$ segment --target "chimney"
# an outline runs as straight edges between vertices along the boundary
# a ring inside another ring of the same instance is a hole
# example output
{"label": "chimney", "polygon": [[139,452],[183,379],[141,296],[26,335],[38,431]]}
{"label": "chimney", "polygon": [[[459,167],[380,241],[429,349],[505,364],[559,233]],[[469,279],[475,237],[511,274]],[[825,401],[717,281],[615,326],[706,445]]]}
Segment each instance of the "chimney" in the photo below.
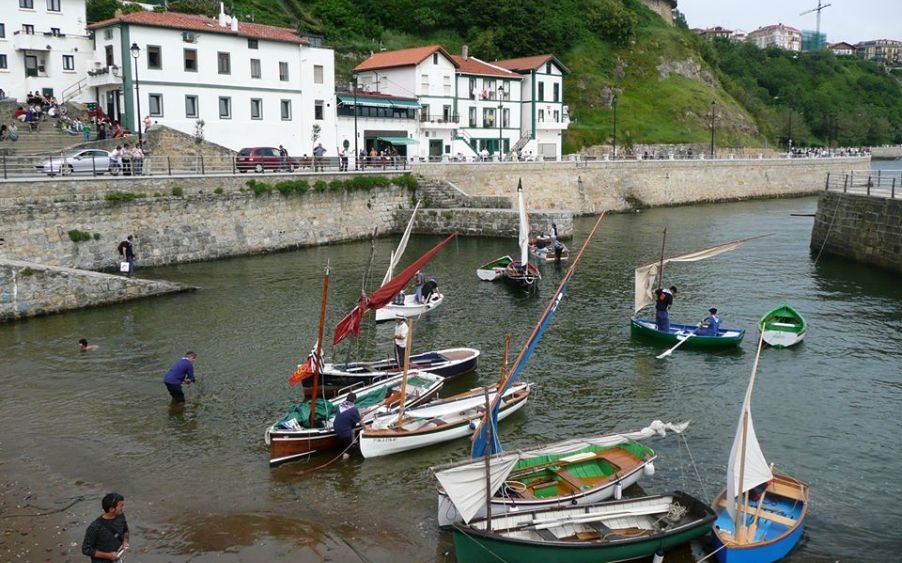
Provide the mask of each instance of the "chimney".
{"label": "chimney", "polygon": [[231,31],[236,32],[238,32],[238,21],[237,17],[232,16],[230,24],[231,23],[230,27]]}
{"label": "chimney", "polygon": [[220,27],[227,27],[226,19],[226,15],[224,12],[224,3],[220,1],[220,11],[218,17],[218,22]]}
{"label": "chimney", "polygon": [[467,45],[463,45],[462,48],[462,57],[464,60],[468,60],[468,47]]}

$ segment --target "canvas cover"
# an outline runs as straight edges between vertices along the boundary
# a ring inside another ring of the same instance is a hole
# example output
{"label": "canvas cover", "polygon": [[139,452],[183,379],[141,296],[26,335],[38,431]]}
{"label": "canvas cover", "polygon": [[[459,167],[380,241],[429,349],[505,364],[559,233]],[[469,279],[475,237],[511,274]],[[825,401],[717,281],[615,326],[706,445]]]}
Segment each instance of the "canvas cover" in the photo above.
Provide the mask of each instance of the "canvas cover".
{"label": "canvas cover", "polygon": [[[667,423],[657,420],[641,430],[623,433],[604,435],[597,435],[496,454],[490,457],[489,469],[491,490],[488,495],[494,495],[504,483],[510,473],[520,460],[538,456],[557,455],[580,450],[592,445],[604,447],[608,447],[634,440],[646,439],[656,435],[665,436],[668,430],[674,433],[681,433],[688,427],[689,422],[675,423]],[[465,522],[469,522],[486,503],[486,492],[485,488],[486,474],[485,460],[472,458],[457,463],[430,468]]]}

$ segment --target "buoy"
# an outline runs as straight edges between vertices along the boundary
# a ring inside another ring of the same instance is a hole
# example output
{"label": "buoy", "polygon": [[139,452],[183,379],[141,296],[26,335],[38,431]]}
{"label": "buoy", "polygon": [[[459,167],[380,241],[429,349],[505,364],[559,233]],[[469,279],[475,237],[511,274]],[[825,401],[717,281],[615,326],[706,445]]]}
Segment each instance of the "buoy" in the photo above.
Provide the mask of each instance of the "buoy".
{"label": "buoy", "polygon": [[653,563],[663,563],[664,559],[664,553],[662,549],[658,548],[655,552],[654,556],[653,557]]}
{"label": "buoy", "polygon": [[619,481],[615,483],[613,496],[615,500],[620,500],[622,497],[622,483]]}
{"label": "buoy", "polygon": [[654,475],[655,473],[655,468],[652,462],[651,462],[647,464],[646,464],[643,470],[644,474],[649,477]]}

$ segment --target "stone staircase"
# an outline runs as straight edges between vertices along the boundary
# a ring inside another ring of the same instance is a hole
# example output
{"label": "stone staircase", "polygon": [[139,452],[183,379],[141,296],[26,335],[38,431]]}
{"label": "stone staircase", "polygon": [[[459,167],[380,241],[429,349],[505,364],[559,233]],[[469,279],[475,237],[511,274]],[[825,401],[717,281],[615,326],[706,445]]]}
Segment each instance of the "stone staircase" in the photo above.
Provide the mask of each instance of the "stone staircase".
{"label": "stone staircase", "polygon": [[[8,139],[0,141],[0,154],[20,156],[53,153],[67,150],[82,142],[82,137],[70,135],[65,131],[57,128],[58,120],[53,118],[46,118],[38,122],[36,129],[32,130],[30,126],[15,119],[14,112],[23,102],[8,99],[0,102],[0,124],[10,125],[15,124],[18,129],[18,140],[14,142]],[[68,115],[77,117],[83,121],[87,120],[86,110],[80,104],[66,103]]]}
{"label": "stone staircase", "polygon": [[422,202],[422,208],[444,209],[461,208],[496,209],[513,209],[513,204],[509,197],[477,196],[471,196],[462,191],[450,182],[423,178],[418,176],[417,196]]}

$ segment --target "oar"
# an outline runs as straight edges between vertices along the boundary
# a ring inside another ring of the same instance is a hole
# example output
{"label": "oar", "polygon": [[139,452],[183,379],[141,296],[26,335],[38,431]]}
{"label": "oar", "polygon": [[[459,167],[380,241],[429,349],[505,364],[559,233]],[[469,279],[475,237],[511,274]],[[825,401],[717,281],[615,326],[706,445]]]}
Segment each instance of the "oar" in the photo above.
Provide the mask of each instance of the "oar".
{"label": "oar", "polygon": [[681,340],[674,346],[656,357],[658,359],[660,359],[671,355],[674,350],[675,350],[684,343],[692,337],[696,335],[694,331],[688,333],[686,337]]}

